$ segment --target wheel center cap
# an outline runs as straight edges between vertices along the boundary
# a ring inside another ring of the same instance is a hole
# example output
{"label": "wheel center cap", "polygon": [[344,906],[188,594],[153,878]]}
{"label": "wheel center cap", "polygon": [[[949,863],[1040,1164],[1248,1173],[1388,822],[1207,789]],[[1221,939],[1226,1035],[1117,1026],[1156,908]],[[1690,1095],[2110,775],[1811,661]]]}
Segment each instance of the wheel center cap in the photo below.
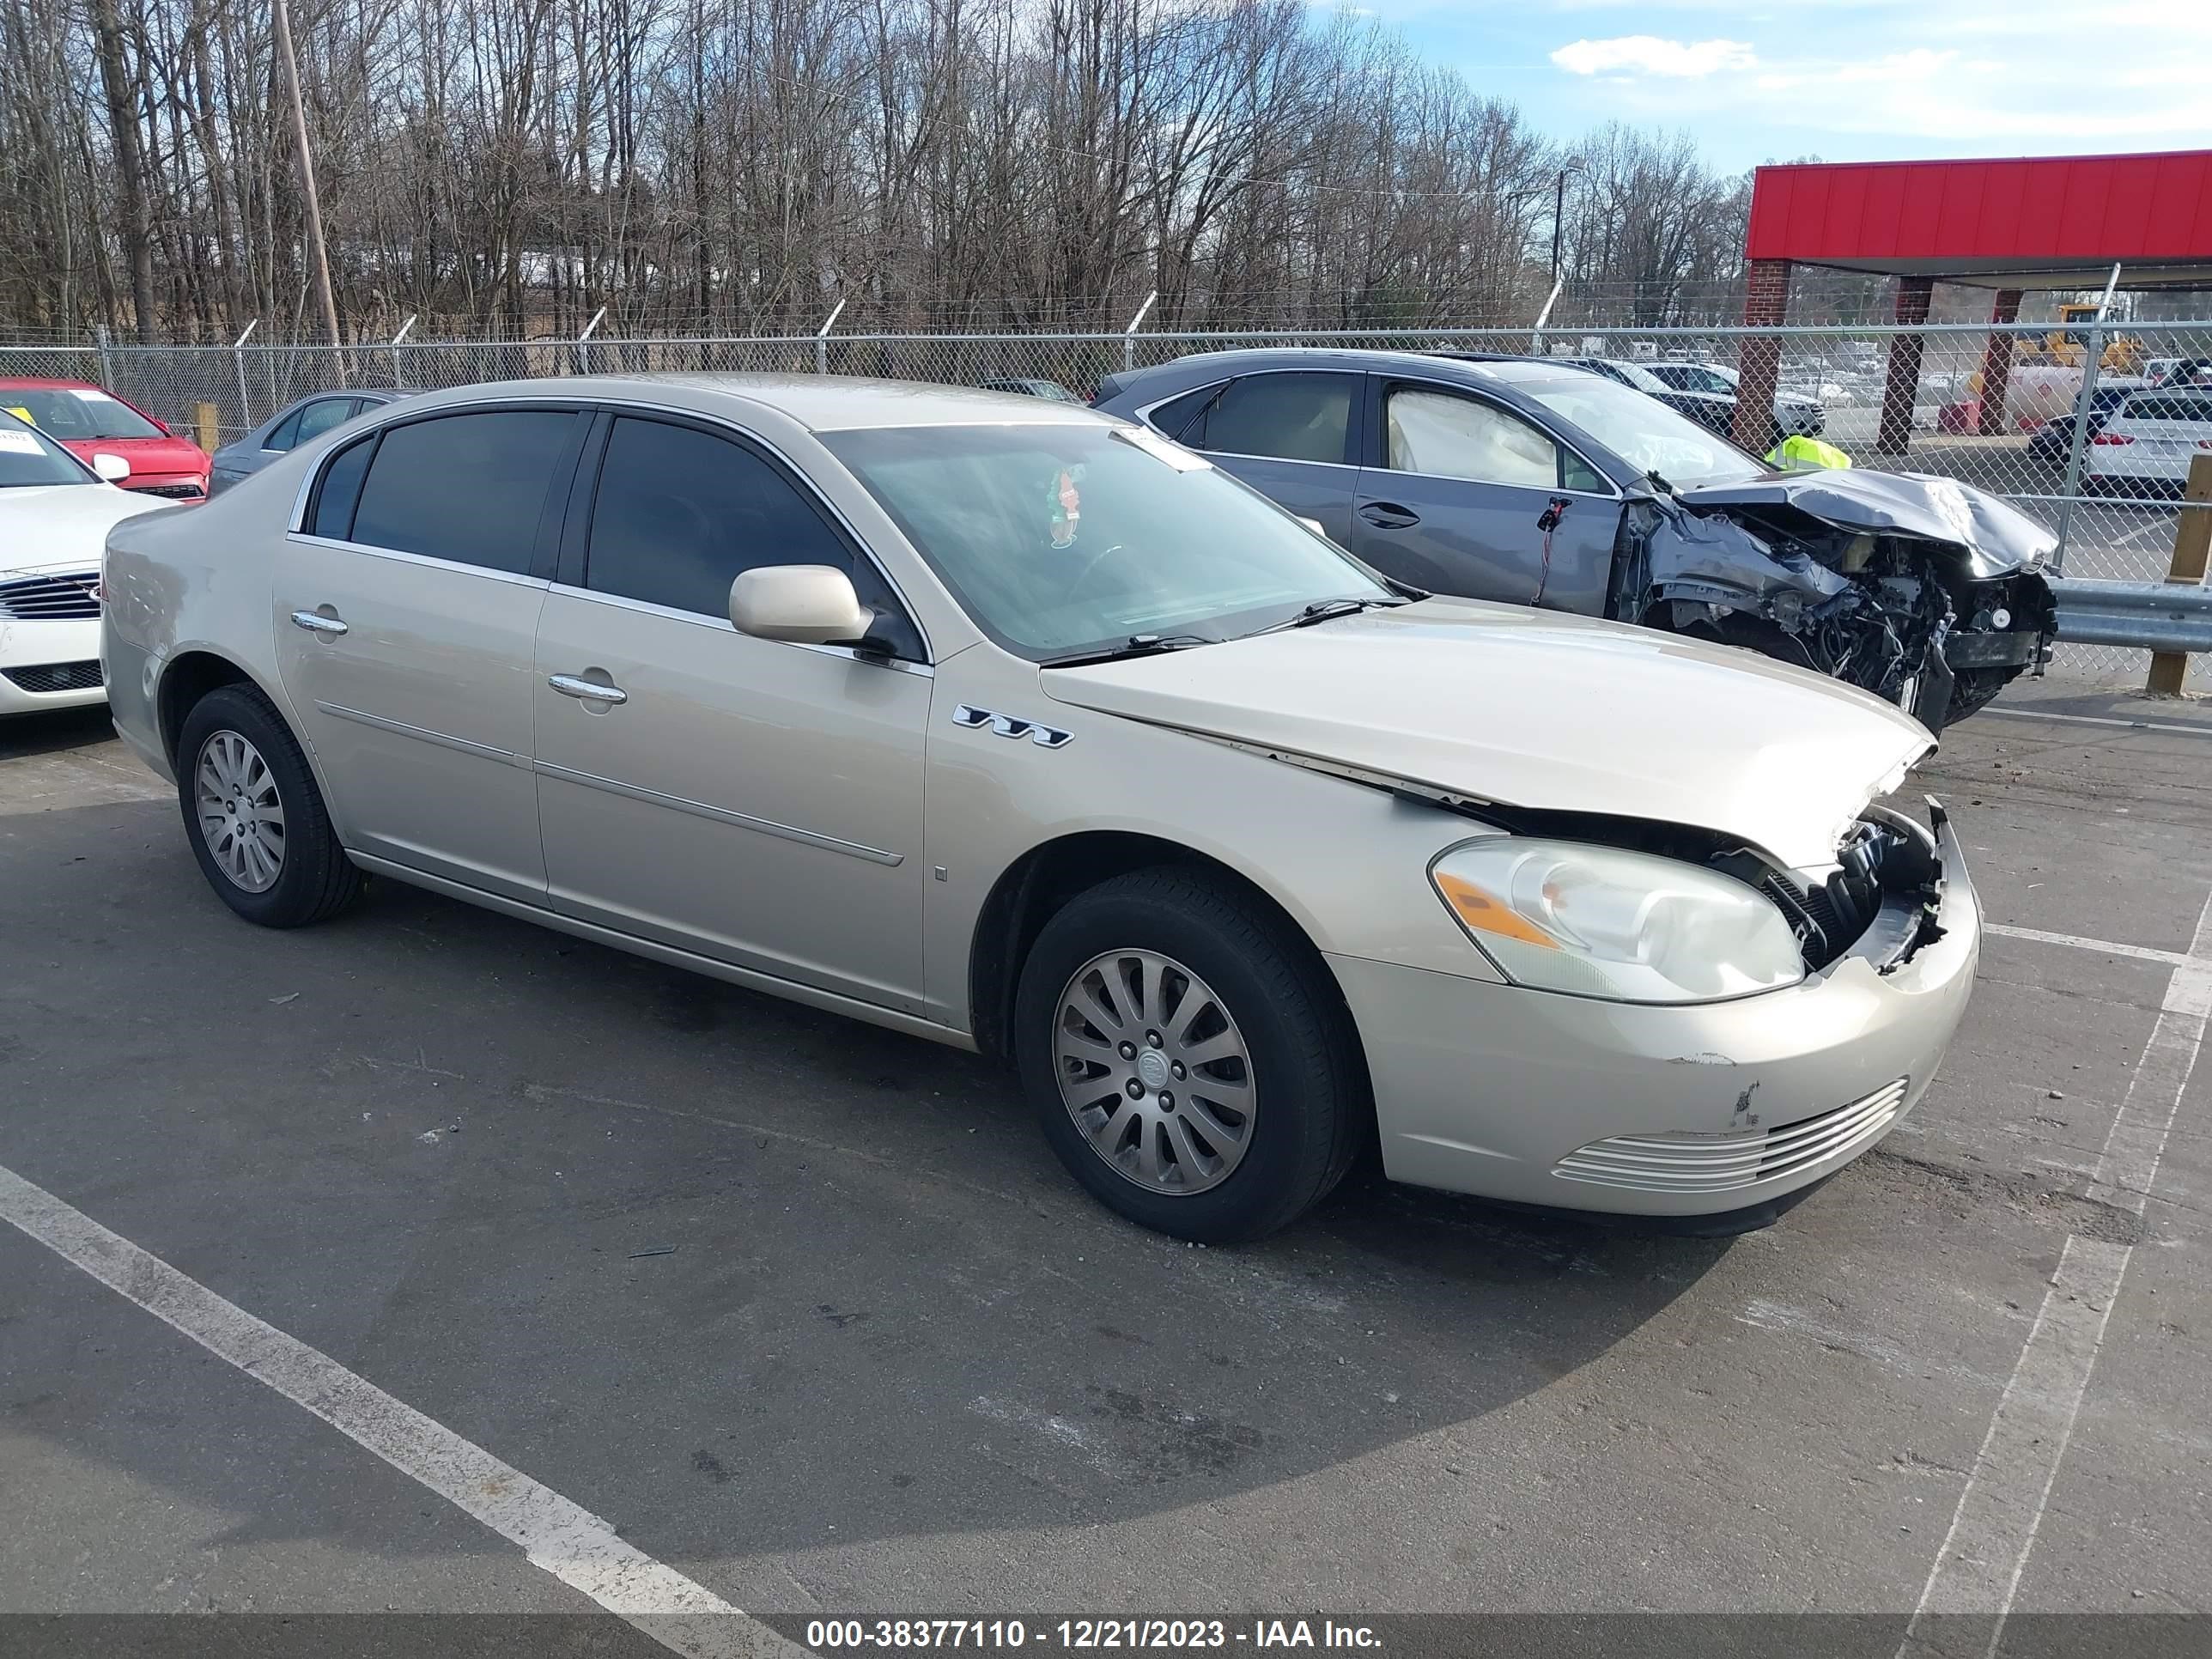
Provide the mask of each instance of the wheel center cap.
{"label": "wheel center cap", "polygon": [[1161,1051],[1147,1048],[1140,1052],[1136,1063],[1136,1073],[1139,1080],[1149,1089],[1157,1091],[1164,1087],[1170,1079],[1169,1062]]}

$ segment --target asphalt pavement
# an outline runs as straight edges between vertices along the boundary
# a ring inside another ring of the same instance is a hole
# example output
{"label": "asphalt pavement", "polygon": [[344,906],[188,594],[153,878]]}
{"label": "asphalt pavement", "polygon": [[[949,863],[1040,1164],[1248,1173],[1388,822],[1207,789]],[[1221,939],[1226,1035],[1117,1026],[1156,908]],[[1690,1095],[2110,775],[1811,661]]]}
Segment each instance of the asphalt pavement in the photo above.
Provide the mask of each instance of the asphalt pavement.
{"label": "asphalt pavement", "polygon": [[1529,1218],[1363,1176],[1286,1235],[1248,1249],[1193,1249],[1119,1223],[1065,1178],[994,1065],[616,953],[386,881],[333,925],[273,934],[234,919],[185,852],[173,799],[90,715],[0,727],[0,1171],[149,1255],[111,1286],[20,1224],[0,1229],[0,1612],[588,1613],[606,1601],[516,1545],[484,1504],[362,1444],[158,1308],[167,1273],[212,1291],[206,1316],[283,1334],[465,1447],[605,1522],[636,1554],[726,1604],[771,1617],[1690,1612],[2201,1611],[2212,1594],[2212,1083],[2195,1064],[2212,970],[2212,710],[2051,684],[2019,688],[1954,733],[1914,786],[1943,795],[1960,824],[1991,923],[1974,1006],[1936,1084],[1893,1136],[1768,1231],[1703,1242]]}

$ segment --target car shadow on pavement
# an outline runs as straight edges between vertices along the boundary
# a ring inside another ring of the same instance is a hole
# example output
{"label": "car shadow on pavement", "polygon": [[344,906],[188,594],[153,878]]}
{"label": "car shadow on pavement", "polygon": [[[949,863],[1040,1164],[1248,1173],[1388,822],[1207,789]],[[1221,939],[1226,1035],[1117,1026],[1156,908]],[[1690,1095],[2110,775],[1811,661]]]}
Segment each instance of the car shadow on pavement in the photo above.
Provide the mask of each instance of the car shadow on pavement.
{"label": "car shadow on pavement", "polygon": [[[1617,1232],[1393,1186],[1366,1167],[1304,1224],[1256,1246],[1203,1249],[1133,1228],[1095,1206],[1055,1164],[1002,1068],[971,1056],[666,968],[389,882],[331,926],[276,934],[237,922],[200,882],[164,804],[149,800],[18,817],[0,848],[0,933],[39,938],[46,970],[0,996],[0,1162],[624,1529],[643,1549],[672,1559],[726,1559],[924,1534],[1121,1521],[1339,1468],[1374,1451],[1503,1411],[1601,1357],[1663,1311],[1727,1255],[1728,1243]],[[67,1404],[18,1427],[237,1516],[236,1426],[179,1411],[157,1424],[104,1392],[102,1364],[57,1335],[17,1351],[15,1392],[61,1394]],[[316,1531],[369,1551],[405,1547],[377,1507],[304,1480],[239,1516],[223,1542]],[[63,1333],[96,1287],[51,1275],[0,1296],[0,1315]],[[331,1455],[291,1431],[247,1436],[278,1461]],[[231,1412],[292,1413],[272,1395]],[[97,1015],[100,1043],[72,1035]]]}

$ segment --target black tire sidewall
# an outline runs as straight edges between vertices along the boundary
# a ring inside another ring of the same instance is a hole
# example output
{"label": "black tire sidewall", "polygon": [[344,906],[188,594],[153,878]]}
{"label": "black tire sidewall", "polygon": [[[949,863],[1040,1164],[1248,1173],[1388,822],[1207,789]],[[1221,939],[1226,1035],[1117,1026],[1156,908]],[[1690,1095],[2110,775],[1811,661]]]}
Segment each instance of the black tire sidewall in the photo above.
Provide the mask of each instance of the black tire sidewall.
{"label": "black tire sidewall", "polygon": [[[1024,1088],[1048,1142],[1073,1175],[1100,1201],[1131,1220],[1174,1236],[1211,1243],[1255,1239],[1285,1224],[1323,1194],[1341,1172],[1346,1115],[1357,1109],[1336,1026],[1299,962],[1247,908],[1209,888],[1141,874],[1117,879],[1073,900],[1045,926],[1025,960],[1017,998],[1015,1054]],[[1094,1152],[1060,1099],[1052,1037],[1060,993],[1076,969],[1101,953],[1144,948],[1170,957],[1206,982],[1224,1002],[1249,1046],[1256,1103],[1254,1139],[1239,1167],[1219,1186],[1188,1196],[1156,1193],[1127,1180]]]}
{"label": "black tire sidewall", "polygon": [[[179,731],[176,763],[179,802],[188,842],[207,882],[233,910],[249,921],[271,927],[294,927],[322,919],[331,910],[331,861],[345,860],[329,828],[327,813],[304,754],[281,717],[258,690],[234,685],[217,688],[189,711]],[[276,883],[262,893],[247,892],[228,879],[208,847],[196,812],[195,780],[201,754],[210,737],[222,731],[234,732],[252,744],[270,769],[285,815],[286,846],[283,867]]]}

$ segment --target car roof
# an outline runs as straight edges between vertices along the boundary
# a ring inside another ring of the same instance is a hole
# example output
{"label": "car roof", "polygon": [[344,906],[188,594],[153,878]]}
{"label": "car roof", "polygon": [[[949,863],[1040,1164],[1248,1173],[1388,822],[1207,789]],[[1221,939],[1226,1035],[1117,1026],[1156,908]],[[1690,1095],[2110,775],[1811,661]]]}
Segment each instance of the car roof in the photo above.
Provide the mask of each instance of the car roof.
{"label": "car roof", "polygon": [[592,375],[483,384],[408,396],[410,413],[426,413],[441,406],[514,398],[564,397],[591,400],[641,401],[703,413],[731,413],[733,402],[769,407],[812,432],[929,425],[1121,423],[1078,404],[1057,403],[1018,394],[917,382],[803,374],[674,373],[633,376]]}
{"label": "car roof", "polygon": [[1427,352],[1359,348],[1289,346],[1236,349],[1185,356],[1160,365],[1118,373],[1110,378],[1121,390],[1148,379],[1171,374],[1200,385],[1209,372],[1224,377],[1265,369],[1299,368],[1359,372],[1458,374],[1512,383],[1554,379],[1561,373],[1551,359],[1502,354],[1461,353],[1445,349]]}
{"label": "car roof", "polygon": [[105,390],[94,382],[73,379],[35,377],[0,377],[0,389],[9,390],[52,389],[61,390]]}

